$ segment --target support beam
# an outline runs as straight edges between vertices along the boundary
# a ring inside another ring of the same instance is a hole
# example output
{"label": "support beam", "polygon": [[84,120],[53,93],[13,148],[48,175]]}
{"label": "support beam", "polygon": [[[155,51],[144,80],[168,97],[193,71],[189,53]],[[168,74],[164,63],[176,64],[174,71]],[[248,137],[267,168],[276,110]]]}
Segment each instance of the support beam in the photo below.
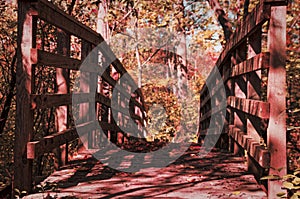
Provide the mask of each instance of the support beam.
{"label": "support beam", "polygon": [[[269,126],[267,132],[267,144],[271,153],[270,168],[283,169],[279,172],[280,176],[286,174],[287,170],[286,140],[286,67],[285,69],[286,61],[286,6],[271,7],[271,16],[268,35],[268,46],[270,54],[270,63],[268,77],[268,85],[267,96],[270,107],[270,115]],[[283,191],[281,181],[275,181],[273,180],[268,182],[268,198],[277,198],[276,194]],[[270,169],[269,175],[275,174],[278,175],[278,171]]]}
{"label": "support beam", "polygon": [[[16,105],[16,127],[15,132],[14,155],[14,172],[13,189],[11,190],[17,189],[20,191],[25,191],[30,192],[32,183],[32,161],[27,159],[27,142],[31,141],[33,130],[33,110],[31,109],[30,96],[32,89],[32,71],[31,50],[36,39],[33,35],[33,26],[33,19],[36,13],[30,9],[30,1],[20,0],[18,2],[18,35],[17,44],[18,48],[17,53],[17,63],[16,80],[17,84]],[[12,192],[13,196],[16,194]]]}

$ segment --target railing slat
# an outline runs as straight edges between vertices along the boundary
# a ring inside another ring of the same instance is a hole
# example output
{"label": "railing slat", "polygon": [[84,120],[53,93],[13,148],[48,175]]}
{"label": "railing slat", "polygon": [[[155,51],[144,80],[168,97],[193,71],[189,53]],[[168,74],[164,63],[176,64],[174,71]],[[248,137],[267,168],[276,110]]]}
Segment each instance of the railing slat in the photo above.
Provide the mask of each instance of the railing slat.
{"label": "railing slat", "polygon": [[232,96],[230,96],[227,98],[227,102],[229,106],[233,108],[248,114],[264,119],[268,119],[270,116],[270,105],[268,102],[258,101],[260,100],[255,100],[240,98]]}
{"label": "railing slat", "polygon": [[286,0],[264,0],[263,2],[266,4],[271,4],[273,6],[283,6],[288,4],[288,1]]}
{"label": "railing slat", "polygon": [[71,70],[79,70],[81,63],[81,61],[77,59],[72,58],[65,56],[44,51],[33,48],[32,50],[31,48],[31,60],[33,60],[33,64],[43,65],[55,67],[68,69]]}
{"label": "railing slat", "polygon": [[263,146],[262,146],[248,135],[242,131],[238,128],[233,125],[230,125],[229,128],[229,135],[242,147],[247,150],[248,153],[261,167],[265,168],[269,168],[270,162],[270,152]]}
{"label": "railing slat", "polygon": [[73,17],[66,14],[66,13],[59,9],[51,3],[46,0],[39,0],[36,2],[32,3],[33,7],[37,10],[39,18],[46,21],[51,24],[67,32],[85,40],[95,45],[97,45],[102,42],[104,41],[104,40],[101,35],[86,26],[79,22]]}
{"label": "railing slat", "polygon": [[267,69],[269,66],[269,53],[260,53],[254,57],[247,60],[237,65],[233,66],[232,70],[231,71],[230,77],[232,77],[245,74],[248,73],[258,71],[256,70]]}
{"label": "railing slat", "polygon": [[[248,31],[237,31],[233,34],[232,35],[229,41],[226,45],[224,50],[219,57],[217,61],[216,66],[219,68],[223,65],[226,60],[230,55],[233,50],[241,43],[245,40],[247,36],[251,35],[256,29],[261,27],[261,25],[269,19],[270,19],[271,7],[270,5],[262,4],[258,4],[254,10],[246,17],[246,19],[241,22],[239,22],[237,26]],[[238,40],[234,39],[236,38],[241,38]],[[248,21],[249,21],[253,22],[249,24]]]}
{"label": "railing slat", "polygon": [[38,108],[42,109],[44,108],[48,108],[66,105],[71,105],[72,103],[72,97],[74,98],[73,101],[76,104],[94,101],[100,101],[105,104],[109,106],[110,104],[110,99],[103,96],[104,95],[97,94],[99,95],[88,93],[77,93],[71,94],[73,93],[69,93],[67,94],[32,94],[31,96],[32,108]]}
{"label": "railing slat", "polygon": [[94,129],[98,126],[95,125],[99,122],[97,121],[91,121],[77,126],[70,129],[65,130],[61,132],[55,133],[45,137],[38,141],[32,141],[27,143],[27,158],[30,159],[34,159],[45,153],[52,151],[54,148],[59,147],[59,146],[75,139],[78,138],[78,134],[76,129],[79,129],[81,132],[81,129]]}
{"label": "railing slat", "polygon": [[[114,123],[110,123],[102,121],[99,121],[99,126],[100,124],[101,129],[105,130],[109,130],[117,132],[123,131],[124,132],[123,130],[125,130],[125,133],[130,135],[130,131],[133,129],[126,127],[123,126],[122,129],[118,125]],[[143,133],[139,130],[135,129],[133,130],[137,130],[140,134],[141,136],[142,134]]]}

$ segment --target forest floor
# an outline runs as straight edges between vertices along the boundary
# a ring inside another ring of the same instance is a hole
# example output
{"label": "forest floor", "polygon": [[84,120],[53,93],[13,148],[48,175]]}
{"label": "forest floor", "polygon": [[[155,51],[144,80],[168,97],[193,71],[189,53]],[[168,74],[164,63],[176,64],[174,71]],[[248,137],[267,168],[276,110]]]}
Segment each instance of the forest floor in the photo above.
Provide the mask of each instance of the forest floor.
{"label": "forest floor", "polygon": [[142,169],[137,172],[128,173],[115,170],[104,165],[99,161],[83,152],[80,154],[83,159],[75,161],[69,165],[55,172],[41,183],[44,188],[43,193],[37,193],[26,196],[25,199],[48,198],[145,198],[171,198],[175,199],[186,198],[204,199],[209,198],[243,198],[252,199],[268,198],[257,183],[252,175],[246,172],[245,157],[235,157],[231,153],[214,150],[203,158],[199,157],[200,146],[193,144],[180,158],[168,166],[160,169],[154,168],[146,168]]}

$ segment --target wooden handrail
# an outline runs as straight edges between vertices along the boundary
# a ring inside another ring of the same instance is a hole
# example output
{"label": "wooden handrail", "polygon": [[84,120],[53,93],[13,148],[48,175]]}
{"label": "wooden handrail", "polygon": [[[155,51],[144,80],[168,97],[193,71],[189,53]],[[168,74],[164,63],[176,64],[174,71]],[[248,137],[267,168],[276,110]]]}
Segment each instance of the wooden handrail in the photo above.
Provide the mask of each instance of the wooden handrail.
{"label": "wooden handrail", "polygon": [[[125,137],[130,135],[132,129],[125,125],[124,123],[122,127],[117,124],[112,115],[112,111],[118,112],[118,119],[127,120],[132,119],[139,128],[134,130],[138,132],[137,136],[142,137],[145,130],[143,127],[147,120],[145,112],[144,100],[141,91],[130,76],[119,80],[109,72],[114,68],[117,72],[120,78],[127,73],[127,71],[104,40],[102,36],[86,26],[79,22],[73,17],[68,15],[57,7],[46,0],[19,0],[19,16],[18,64],[17,72],[19,85],[17,91],[17,111],[20,115],[16,124],[15,162],[14,183],[14,188],[21,190],[30,191],[32,187],[32,166],[31,162],[45,153],[50,152],[65,145],[66,157],[68,157],[67,143],[76,139],[79,137],[77,131],[86,131],[87,137],[88,147],[92,147],[93,142],[93,134],[98,127],[101,127],[103,131],[109,131],[112,142],[114,136],[121,134]],[[54,129],[57,131],[38,140],[32,140],[34,133],[33,121],[34,117],[33,111],[36,110],[40,111],[49,108],[55,108],[56,112],[56,120],[58,121]],[[41,19],[57,28],[59,44],[56,53],[46,51],[38,49],[36,45],[37,19]],[[56,93],[37,93],[34,88],[37,81],[35,75],[31,74],[32,68],[37,68],[40,67],[54,67],[56,74],[56,85],[57,89]],[[70,57],[70,40],[71,36],[75,36],[81,39],[81,58],[77,59]],[[70,71],[76,71],[80,75],[79,88],[80,91],[72,93],[70,89]],[[79,113],[75,112],[81,124],[74,126],[68,124],[70,114],[73,114],[69,110],[73,104],[79,107]],[[112,90],[116,91],[118,95],[117,105],[113,104],[112,99]],[[105,59],[106,67],[99,64],[99,51]],[[83,114],[87,111],[91,112],[96,114]],[[95,52],[95,56],[88,56]],[[83,60],[89,58],[88,62]],[[123,106],[127,103],[128,107]],[[101,82],[97,81],[101,78]],[[106,88],[106,92],[102,91]]]}
{"label": "wooden handrail", "polygon": [[[263,0],[256,7],[247,17],[238,23],[235,31],[225,46],[217,61],[216,66],[217,70],[214,69],[209,75],[200,92],[200,104],[199,135],[202,140],[206,135],[211,126],[217,126],[211,118],[217,115],[214,96],[218,93],[222,83],[226,91],[227,99],[227,112],[225,126],[225,130],[230,140],[232,140],[229,150],[237,154],[247,153],[248,157],[248,168],[255,176],[258,180],[263,175],[271,174],[275,172],[269,167],[286,167],[286,159],[284,158],[286,153],[286,136],[284,128],[285,102],[285,71],[284,67],[285,55],[285,35],[286,30],[284,13],[286,9],[286,0]],[[280,186],[278,182],[269,181],[268,190],[268,197],[275,198]],[[268,28],[268,35],[264,35],[263,25],[266,21],[270,25],[264,28]],[[218,72],[222,78],[222,80],[218,80]],[[221,127],[215,130],[221,131]],[[264,40],[267,36],[268,42]],[[280,13],[280,18],[276,13]]]}
{"label": "wooden handrail", "polygon": [[79,22],[73,17],[67,14],[61,10],[59,9],[54,5],[46,0],[37,0],[32,2],[32,6],[37,12],[38,17],[47,22],[69,33],[87,41],[95,45],[97,45],[104,41],[103,37],[99,34],[86,26]]}

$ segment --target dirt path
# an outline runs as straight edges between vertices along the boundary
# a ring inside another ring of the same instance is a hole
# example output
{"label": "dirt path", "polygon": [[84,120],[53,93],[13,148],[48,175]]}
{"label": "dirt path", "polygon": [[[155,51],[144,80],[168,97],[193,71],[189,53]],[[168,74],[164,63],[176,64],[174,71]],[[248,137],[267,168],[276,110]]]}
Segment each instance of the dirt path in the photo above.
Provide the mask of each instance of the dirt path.
{"label": "dirt path", "polygon": [[199,147],[194,146],[175,162],[167,167],[160,169],[149,168],[140,170],[139,172],[131,173],[120,172],[105,166],[95,159],[89,158],[78,163],[81,164],[74,164],[54,173],[43,182],[45,188],[49,188],[57,186],[54,190],[49,190],[43,193],[32,194],[26,197],[27,199],[46,198],[178,198],[197,198],[201,199],[212,198],[251,198],[255,199],[266,198],[266,194],[262,191],[252,175],[245,172],[246,168],[242,157],[235,157],[230,154],[223,152],[211,152],[204,158],[198,158]]}

